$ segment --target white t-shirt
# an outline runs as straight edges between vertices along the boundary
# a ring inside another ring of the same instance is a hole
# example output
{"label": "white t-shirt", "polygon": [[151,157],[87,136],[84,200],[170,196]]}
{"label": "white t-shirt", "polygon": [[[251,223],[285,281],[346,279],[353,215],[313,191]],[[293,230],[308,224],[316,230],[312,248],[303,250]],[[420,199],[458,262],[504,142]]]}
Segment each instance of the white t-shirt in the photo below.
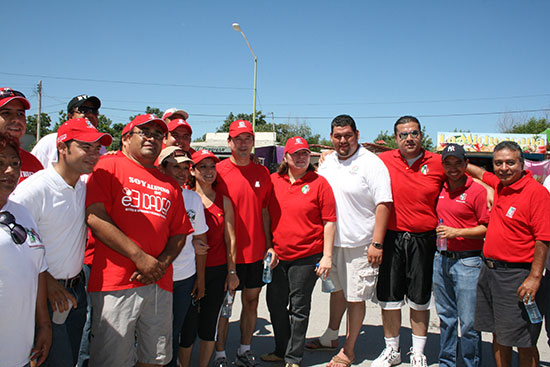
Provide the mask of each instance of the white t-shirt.
{"label": "white t-shirt", "polygon": [[27,241],[19,246],[12,240],[9,229],[5,225],[0,225],[0,359],[0,365],[8,367],[21,367],[28,363],[34,340],[35,326],[35,313],[39,274],[47,269],[44,247],[41,242],[38,233],[38,228],[31,215],[26,208],[9,200],[1,211],[8,211],[16,218],[16,223],[22,225],[27,230]]}
{"label": "white t-shirt", "polygon": [[550,176],[549,176],[544,180],[544,184],[543,182],[544,187],[546,187],[548,191],[549,190],[550,192]]}
{"label": "white t-shirt", "polygon": [[[54,132],[45,136],[41,138],[33,148],[31,152],[42,164],[44,168],[47,168],[50,164],[58,161],[57,146],[57,132]],[[104,154],[107,150],[105,146],[101,146],[100,150],[100,154]]]}
{"label": "white t-shirt", "polygon": [[208,232],[208,227],[205,218],[204,209],[200,195],[193,191],[185,189],[182,189],[185,207],[189,218],[194,230],[193,235],[192,235],[188,235],[183,249],[173,262],[173,280],[176,281],[186,279],[190,277],[196,273],[195,253],[192,241],[194,235],[198,235]]}
{"label": "white t-shirt", "polygon": [[86,186],[82,180],[78,180],[74,188],[65,182],[63,178],[58,174],[53,165],[49,165],[46,169],[38,172],[19,184],[11,196],[12,200],[21,204],[30,211],[38,226],[46,251],[46,257],[49,268],[49,272],[55,279],[65,279],[74,277],[82,270],[86,240],[85,208]]}
{"label": "white t-shirt", "polygon": [[389,172],[383,162],[374,154],[361,146],[349,159],[340,160],[335,153],[327,156],[319,168],[318,173],[327,179],[333,190],[336,202],[337,212],[337,228],[334,246],[339,247],[360,247],[371,243],[374,230],[376,206],[381,203],[393,201],[392,196]]}

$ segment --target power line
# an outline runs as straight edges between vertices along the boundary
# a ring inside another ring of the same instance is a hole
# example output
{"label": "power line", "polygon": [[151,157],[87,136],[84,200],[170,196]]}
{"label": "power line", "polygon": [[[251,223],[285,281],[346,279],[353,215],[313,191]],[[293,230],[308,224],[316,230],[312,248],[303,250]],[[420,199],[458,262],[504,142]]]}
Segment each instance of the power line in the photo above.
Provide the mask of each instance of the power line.
{"label": "power line", "polygon": [[124,84],[135,85],[158,86],[178,87],[189,88],[219,89],[232,90],[250,90],[253,88],[235,87],[215,86],[193,85],[180,84],[168,83],[156,83],[144,82],[130,81],[112,80],[100,79],[78,78],[65,77],[46,75],[30,74],[8,73],[4,72],[0,72],[0,74],[6,75],[17,76],[31,77],[49,79],[93,82],[101,83]]}

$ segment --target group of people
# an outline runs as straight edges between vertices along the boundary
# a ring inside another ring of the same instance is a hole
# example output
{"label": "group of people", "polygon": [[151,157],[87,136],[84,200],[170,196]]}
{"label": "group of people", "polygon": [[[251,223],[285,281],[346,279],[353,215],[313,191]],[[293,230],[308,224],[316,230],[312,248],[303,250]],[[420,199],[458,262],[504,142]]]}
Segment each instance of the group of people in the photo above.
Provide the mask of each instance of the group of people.
{"label": "group of people", "polygon": [[[221,316],[222,305],[241,290],[240,343],[233,364],[245,367],[260,365],[251,350],[265,265],[273,271],[267,287],[266,298],[274,333],[274,351],[260,356],[264,362],[282,362],[287,367],[301,367],[305,350],[337,349],[327,367],[347,367],[353,363],[355,346],[365,315],[365,300],[375,300],[382,308],[385,348],[371,366],[388,367],[401,363],[400,334],[402,306],[409,305],[412,333],[411,366],[427,366],[425,353],[432,288],[441,328],[440,365],[454,366],[460,358],[468,366],[481,366],[481,331],[492,332],[496,365],[511,366],[512,347],[517,347],[521,366],[538,366],[537,342],[541,323],[530,323],[525,306],[535,300],[544,314],[549,279],[542,280],[550,237],[550,193],[523,169],[523,152],[514,142],[503,142],[494,149],[494,175],[468,163],[463,147],[449,143],[441,155],[422,149],[422,126],[414,116],[402,116],[393,127],[398,148],[376,155],[359,144],[359,132],[351,115],[340,115],[332,120],[330,137],[335,151],[325,155],[317,171],[310,162],[311,152],[305,139],[296,136],[286,141],[282,165],[272,175],[253,155],[255,134],[249,121],[238,120],[231,123],[227,140],[232,155],[221,162],[211,151],[190,148],[192,132],[187,112],[171,107],[161,118],[148,114],[137,116],[123,128],[120,151],[105,153],[113,138],[97,130],[100,99],[86,94],[73,97],[67,107],[68,120],[56,132],[41,139],[30,154],[18,146],[26,127],[25,112],[31,105],[22,93],[8,88],[0,88],[0,325],[0,366],[190,366],[193,343],[199,338],[199,367],[231,365],[225,349],[229,319]],[[329,324],[324,334],[305,343],[313,292],[318,278],[332,281]],[[347,326],[344,344],[338,351],[338,330],[347,310]]]}

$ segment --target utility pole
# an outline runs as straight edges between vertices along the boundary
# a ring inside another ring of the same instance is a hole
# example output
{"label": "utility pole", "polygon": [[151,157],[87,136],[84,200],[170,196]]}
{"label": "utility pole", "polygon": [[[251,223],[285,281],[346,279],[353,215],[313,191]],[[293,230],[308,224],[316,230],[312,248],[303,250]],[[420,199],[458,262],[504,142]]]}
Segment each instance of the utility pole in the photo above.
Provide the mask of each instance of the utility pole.
{"label": "utility pole", "polygon": [[40,134],[41,128],[41,109],[42,89],[42,80],[40,80],[37,87],[38,99],[38,107],[37,124],[36,139],[37,143],[39,141],[41,137],[41,132]]}

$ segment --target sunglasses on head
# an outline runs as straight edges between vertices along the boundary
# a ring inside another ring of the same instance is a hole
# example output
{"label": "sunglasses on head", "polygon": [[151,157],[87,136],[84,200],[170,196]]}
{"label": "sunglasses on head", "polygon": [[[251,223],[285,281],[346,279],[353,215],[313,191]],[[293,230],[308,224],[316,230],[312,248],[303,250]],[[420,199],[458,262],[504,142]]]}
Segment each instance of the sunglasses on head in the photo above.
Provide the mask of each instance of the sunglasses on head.
{"label": "sunglasses on head", "polygon": [[0,214],[0,224],[7,226],[10,230],[11,236],[13,241],[17,244],[22,244],[26,241],[27,237],[27,233],[25,229],[22,225],[16,223],[15,218],[10,212],[6,211],[2,211]]}
{"label": "sunglasses on head", "polygon": [[82,106],[77,107],[77,109],[83,114],[90,113],[94,115],[98,115],[99,113],[99,109],[92,107]]}
{"label": "sunglasses on head", "polygon": [[417,138],[420,134],[420,131],[416,130],[411,130],[413,131],[405,132],[400,132],[399,135],[400,139],[404,140],[405,138],[406,140],[409,135],[413,138]]}
{"label": "sunglasses on head", "polygon": [[17,91],[9,89],[8,90],[4,90],[0,91],[0,99],[2,99],[12,97],[21,97],[26,98],[24,94],[18,91]]}

